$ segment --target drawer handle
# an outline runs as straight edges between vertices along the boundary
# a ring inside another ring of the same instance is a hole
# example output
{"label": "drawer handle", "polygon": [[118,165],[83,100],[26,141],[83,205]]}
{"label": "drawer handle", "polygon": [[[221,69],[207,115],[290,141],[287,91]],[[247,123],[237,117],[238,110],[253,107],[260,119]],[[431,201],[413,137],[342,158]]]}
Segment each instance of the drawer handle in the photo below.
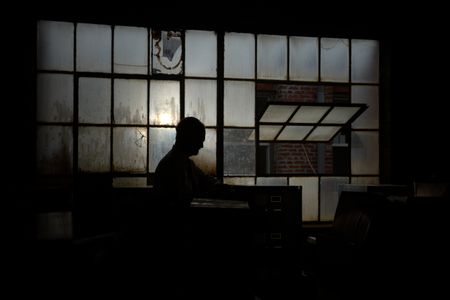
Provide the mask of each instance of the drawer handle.
{"label": "drawer handle", "polygon": [[270,202],[276,203],[280,203],[282,198],[281,196],[270,196]]}

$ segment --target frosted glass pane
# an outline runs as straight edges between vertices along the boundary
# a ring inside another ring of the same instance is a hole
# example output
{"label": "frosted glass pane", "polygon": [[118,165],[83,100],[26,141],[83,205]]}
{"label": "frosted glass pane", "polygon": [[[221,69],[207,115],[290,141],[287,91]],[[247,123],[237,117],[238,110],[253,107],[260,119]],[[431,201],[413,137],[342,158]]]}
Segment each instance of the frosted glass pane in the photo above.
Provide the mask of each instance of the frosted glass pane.
{"label": "frosted glass pane", "polygon": [[147,124],[147,80],[138,80],[116,79],[114,82],[114,119],[116,124]]}
{"label": "frosted glass pane", "polygon": [[322,177],[320,180],[320,221],[333,221],[340,195],[338,191],[342,191],[341,186],[349,183],[349,177]]}
{"label": "frosted glass pane", "polygon": [[318,81],[318,38],[312,37],[290,37],[290,45],[289,43],[290,50],[289,55],[290,61],[289,76],[290,80],[311,81]]}
{"label": "frosted glass pane", "polygon": [[76,29],[77,33],[76,52],[77,71],[98,72],[104,72],[108,73],[111,72],[111,50],[112,40],[111,27],[106,25],[88,24],[78,24]]}
{"label": "frosted glass pane", "polygon": [[217,94],[217,90],[216,86],[217,84],[215,80],[191,80],[187,79],[185,82],[185,116],[192,116],[196,117],[201,121],[207,126],[216,126]]}
{"label": "frosted glass pane", "polygon": [[287,79],[287,36],[265,35],[257,35],[257,77],[260,79]]}
{"label": "frosted glass pane", "polygon": [[318,212],[319,204],[318,206],[319,194],[319,181],[318,177],[289,177],[289,185],[294,186],[302,186],[302,221],[318,221]]}
{"label": "frosted glass pane", "polygon": [[352,48],[351,57],[352,67],[351,71],[352,77],[352,82],[365,83],[379,83],[379,45],[378,41],[374,40],[363,40],[353,39],[352,42]]}
{"label": "frosted glass pane", "polygon": [[348,39],[322,38],[321,41],[321,81],[338,82],[349,82],[349,44]]}
{"label": "frosted glass pane", "polygon": [[113,170],[120,172],[137,172],[141,173],[146,171],[147,138],[147,129],[143,127],[118,127],[113,129]]}
{"label": "frosted glass pane", "polygon": [[153,50],[153,57],[152,74],[180,74],[183,72],[182,51],[183,51],[182,44],[182,37],[180,32],[176,31],[163,31],[153,30],[152,33],[153,42],[152,40]]}
{"label": "frosted glass pane", "polygon": [[185,43],[186,51],[185,55],[186,69],[186,75],[189,76],[216,77],[217,71],[217,36],[215,32],[209,31],[187,30],[185,33]]}
{"label": "frosted glass pane", "polygon": [[252,127],[254,126],[255,110],[255,82],[231,81],[225,81],[224,88],[224,122],[225,126],[239,126],[246,127],[244,126]]}
{"label": "frosted glass pane", "polygon": [[38,126],[37,130],[36,159],[38,173],[45,174],[71,174],[73,166],[73,141],[72,126]]}
{"label": "frosted glass pane", "polygon": [[37,121],[50,122],[71,122],[73,119],[73,75],[59,74],[37,74]]}
{"label": "frosted glass pane", "polygon": [[74,49],[74,23],[47,21],[38,21],[37,44],[37,69],[51,70],[73,71]]}
{"label": "frosted glass pane", "polygon": [[314,126],[286,126],[277,138],[277,140],[291,140],[291,141],[295,140],[299,141],[304,139],[306,135],[310,132],[313,127]]}
{"label": "frosted glass pane", "polygon": [[79,78],[79,122],[84,123],[111,123],[111,80],[102,78],[87,78]]}
{"label": "frosted glass pane", "polygon": [[264,113],[265,114],[261,117],[260,122],[286,122],[295,110],[297,106],[292,105],[269,105],[269,106]]}
{"label": "frosted glass pane", "polygon": [[115,179],[114,177],[112,183],[113,187],[147,187],[147,178],[145,177],[116,177]]}
{"label": "frosted glass pane", "polygon": [[351,182],[352,184],[365,185],[379,185],[380,182],[379,177],[351,177]]}
{"label": "frosted glass pane", "polygon": [[253,177],[224,177],[223,181],[225,184],[236,185],[254,186],[255,184],[255,178]]}
{"label": "frosted glass pane", "polygon": [[352,128],[375,129],[379,129],[379,88],[376,86],[352,86],[351,95],[352,103],[363,103],[368,105],[368,107],[352,124]]}
{"label": "frosted glass pane", "polygon": [[198,155],[190,157],[199,168],[203,170],[207,174],[214,176],[216,175],[216,142],[217,138],[216,133],[216,129],[206,129],[206,135],[204,143],[204,147],[200,150]]}
{"label": "frosted glass pane", "polygon": [[328,124],[344,124],[361,108],[357,107],[334,107],[327,115],[321,123]]}
{"label": "frosted glass pane", "polygon": [[265,125],[261,125],[260,127],[259,125],[259,139],[262,140],[274,140],[275,137],[278,133],[282,127],[282,126]]}
{"label": "frosted glass pane", "polygon": [[150,136],[149,151],[149,172],[154,172],[159,162],[172,148],[175,142],[176,132],[175,128],[150,128],[150,133],[149,138]]}
{"label": "frosted glass pane", "polygon": [[357,132],[353,131],[351,139],[351,170],[352,174],[368,174],[379,175],[379,137],[378,132]]}
{"label": "frosted glass pane", "polygon": [[79,127],[78,140],[78,167],[81,172],[109,172],[110,168],[110,128],[106,127]]}
{"label": "frosted glass pane", "polygon": [[331,107],[325,106],[301,106],[290,121],[290,123],[317,123],[329,109]]}
{"label": "frosted glass pane", "polygon": [[114,73],[148,74],[148,32],[146,28],[120,26],[116,26],[114,30]]}
{"label": "frosted glass pane", "polygon": [[338,132],[341,127],[337,126],[317,126],[307,138],[306,140],[309,141],[328,141]]}
{"label": "frosted glass pane", "polygon": [[256,154],[254,141],[250,140],[249,137],[254,129],[224,129],[224,175],[255,175],[255,158]]}
{"label": "frosted glass pane", "polygon": [[254,141],[255,139],[255,129],[253,129],[249,137],[249,140]]}
{"label": "frosted glass pane", "polygon": [[179,122],[180,118],[180,83],[177,81],[162,81],[152,80],[150,83],[150,118],[149,122],[153,125],[175,125]]}
{"label": "frosted glass pane", "polygon": [[253,34],[241,33],[225,33],[224,50],[224,76],[227,78],[242,78],[255,79],[255,37]]}
{"label": "frosted glass pane", "polygon": [[287,186],[287,177],[257,177],[256,180],[256,185],[261,186]]}

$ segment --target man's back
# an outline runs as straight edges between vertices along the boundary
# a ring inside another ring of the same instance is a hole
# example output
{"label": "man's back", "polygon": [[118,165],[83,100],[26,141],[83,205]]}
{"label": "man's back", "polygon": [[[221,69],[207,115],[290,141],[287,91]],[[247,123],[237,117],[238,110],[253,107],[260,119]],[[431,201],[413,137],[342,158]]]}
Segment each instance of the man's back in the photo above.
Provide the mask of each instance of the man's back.
{"label": "man's back", "polygon": [[192,162],[189,158],[184,155],[174,147],[164,157],[157,166],[155,173],[155,182],[154,187],[160,201],[165,202],[163,204],[169,207],[174,207],[185,208],[189,207],[194,195],[194,188],[191,174]]}

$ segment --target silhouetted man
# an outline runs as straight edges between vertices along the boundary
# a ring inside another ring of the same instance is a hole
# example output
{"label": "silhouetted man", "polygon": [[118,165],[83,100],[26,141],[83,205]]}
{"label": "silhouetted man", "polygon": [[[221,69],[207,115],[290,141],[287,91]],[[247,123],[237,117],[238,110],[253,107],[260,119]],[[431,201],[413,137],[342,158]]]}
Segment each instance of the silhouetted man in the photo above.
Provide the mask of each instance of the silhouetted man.
{"label": "silhouetted man", "polygon": [[201,276],[203,282],[206,278],[215,277],[205,273],[205,263],[212,263],[204,260],[202,256],[208,253],[197,254],[193,253],[193,237],[190,206],[194,197],[206,197],[212,193],[217,195],[222,190],[226,190],[229,186],[222,183],[215,178],[206,174],[195,165],[190,156],[197,155],[202,147],[205,139],[205,125],[195,117],[186,117],[179,122],[176,128],[176,141],[172,148],[160,161],[155,171],[154,188],[161,210],[157,217],[160,221],[159,228],[164,237],[160,240],[164,244],[162,257],[166,259],[167,265],[164,269],[167,277],[172,283],[170,292],[179,295],[186,294],[186,290],[195,289],[195,298],[199,297],[199,291],[205,288],[200,285],[193,284],[192,280]]}
{"label": "silhouetted man", "polygon": [[176,140],[174,146],[164,157],[159,163],[155,172],[155,179],[154,188],[163,206],[177,210],[183,210],[189,208],[193,198],[215,191],[225,186],[213,177],[206,174],[196,166],[189,157],[197,154],[202,147],[205,139],[205,125],[195,117],[186,117],[180,121],[176,128]]}

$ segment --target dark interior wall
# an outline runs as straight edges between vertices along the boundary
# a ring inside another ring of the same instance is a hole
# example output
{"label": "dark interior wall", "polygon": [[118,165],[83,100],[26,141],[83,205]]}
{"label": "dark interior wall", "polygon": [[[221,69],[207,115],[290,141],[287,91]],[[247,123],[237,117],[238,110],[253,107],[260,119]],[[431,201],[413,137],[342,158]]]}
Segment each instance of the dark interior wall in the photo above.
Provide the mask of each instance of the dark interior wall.
{"label": "dark interior wall", "polygon": [[396,28],[395,33],[392,37],[391,74],[390,73],[391,83],[390,104],[391,110],[387,112],[390,116],[391,129],[390,133],[392,174],[393,180],[410,182],[414,180],[449,180],[450,152],[450,147],[447,141],[449,128],[448,123],[449,115],[448,108],[448,76],[449,58],[442,45],[444,29],[438,22],[425,23],[415,22],[401,28]]}

